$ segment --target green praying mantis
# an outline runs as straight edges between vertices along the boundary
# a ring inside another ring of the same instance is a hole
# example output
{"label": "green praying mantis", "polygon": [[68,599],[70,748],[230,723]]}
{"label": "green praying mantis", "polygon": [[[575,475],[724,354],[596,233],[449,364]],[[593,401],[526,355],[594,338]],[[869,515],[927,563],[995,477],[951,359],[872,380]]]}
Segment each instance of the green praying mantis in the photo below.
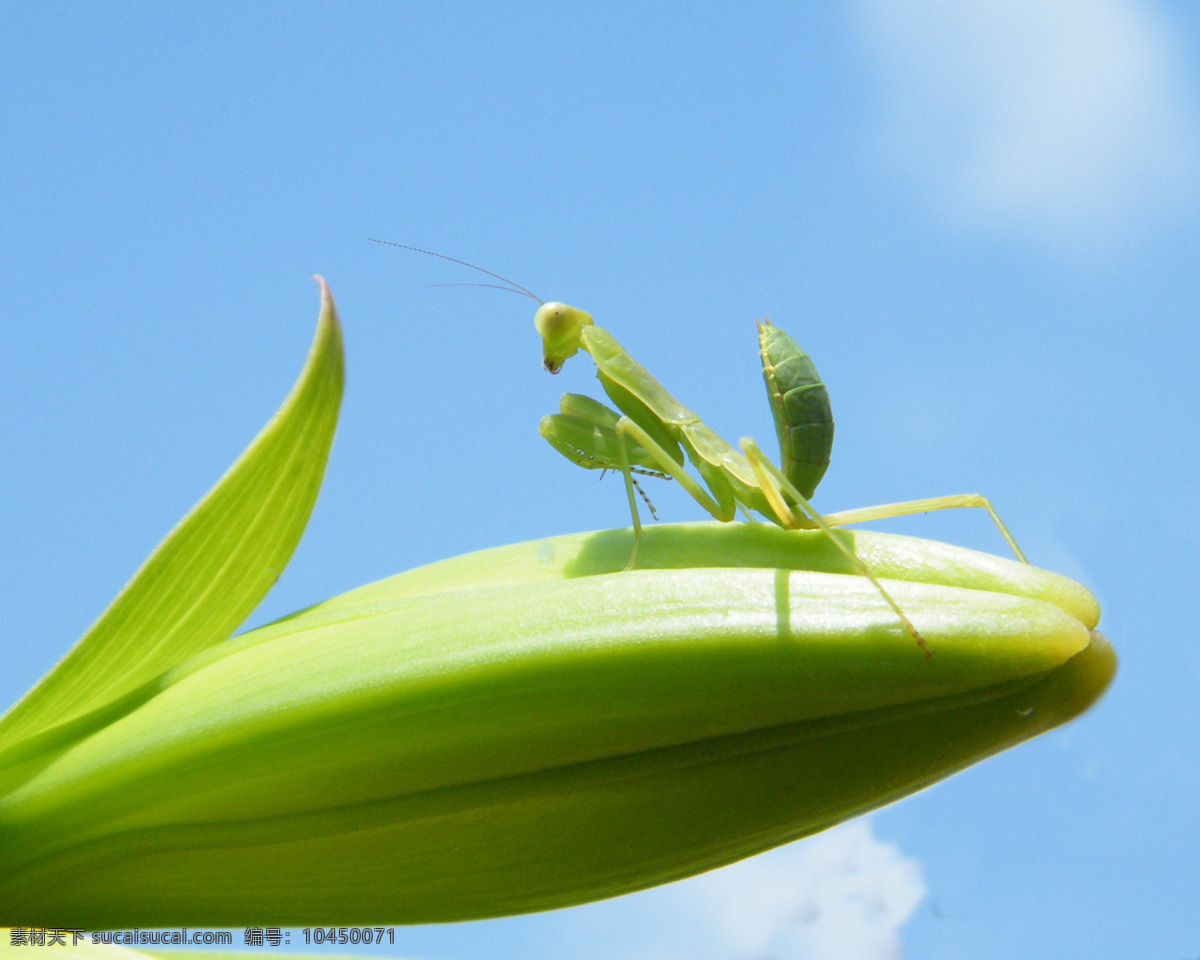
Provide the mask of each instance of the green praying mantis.
{"label": "green praying mantis", "polygon": [[[752,438],[743,437],[737,450],[680,403],[603,328],[587,312],[560,302],[545,302],[522,286],[470,263],[418,248],[392,244],[466,265],[507,285],[485,284],[527,296],[540,303],[533,322],[543,342],[543,367],[553,374],[581,350],[593,359],[602,388],[616,409],[583,395],[567,393],[561,399],[559,412],[542,418],[540,434],[564,457],[583,468],[620,471],[624,479],[633,524],[634,542],[627,569],[634,569],[643,532],[635,494],[634,473],[676,480],[712,517],[725,523],[733,520],[739,506],[787,529],[820,530],[878,590],[928,658],[932,654],[924,638],[866,564],[832,530],[838,526],[952,508],[983,508],[1020,561],[1028,561],[990,502],[979,494],[954,495],[872,506],[822,515],[809,503],[828,466],[834,429],[828,393],[811,359],[790,336],[766,320],[757,323],[764,378],[780,445],[781,465],[772,464]],[[703,482],[704,486],[685,469],[685,455]]]}

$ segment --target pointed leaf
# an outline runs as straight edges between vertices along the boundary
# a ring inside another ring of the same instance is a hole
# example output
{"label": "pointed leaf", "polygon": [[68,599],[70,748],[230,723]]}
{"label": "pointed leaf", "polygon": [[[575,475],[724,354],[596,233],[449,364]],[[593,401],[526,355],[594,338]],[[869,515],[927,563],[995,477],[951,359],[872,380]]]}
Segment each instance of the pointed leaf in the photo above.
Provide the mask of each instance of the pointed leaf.
{"label": "pointed leaf", "polygon": [[195,652],[225,639],[248,616],[278,578],[295,549],[316,500],[335,430],[344,379],[342,338],[333,298],[324,280],[320,278],[322,304],[317,329],[305,367],[281,408],[224,476],[161,543],[80,642],[0,721],[0,755],[27,752],[27,739],[36,733],[41,750],[58,741],[69,742],[139,700],[139,688]]}

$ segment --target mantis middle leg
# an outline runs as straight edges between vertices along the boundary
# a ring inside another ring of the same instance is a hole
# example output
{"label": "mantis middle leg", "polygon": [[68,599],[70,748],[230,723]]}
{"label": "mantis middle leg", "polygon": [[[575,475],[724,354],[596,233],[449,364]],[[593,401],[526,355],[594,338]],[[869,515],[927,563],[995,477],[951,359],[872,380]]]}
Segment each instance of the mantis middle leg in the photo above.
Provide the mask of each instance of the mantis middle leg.
{"label": "mantis middle leg", "polygon": [[719,521],[727,522],[733,519],[735,510],[726,510],[696,482],[690,474],[640,426],[628,416],[622,415],[618,420],[615,427],[619,443],[620,469],[624,477],[632,516],[635,539],[632,554],[626,569],[634,569],[642,532],[642,527],[634,496],[632,472],[629,461],[627,437],[643,447],[660,470],[674,479],[711,515]]}

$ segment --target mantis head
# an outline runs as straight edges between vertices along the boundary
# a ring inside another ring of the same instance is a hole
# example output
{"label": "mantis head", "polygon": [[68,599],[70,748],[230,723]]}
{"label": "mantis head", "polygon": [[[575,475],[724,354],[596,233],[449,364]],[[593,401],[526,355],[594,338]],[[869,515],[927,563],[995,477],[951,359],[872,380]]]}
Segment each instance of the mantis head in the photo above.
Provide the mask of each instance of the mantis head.
{"label": "mantis head", "polygon": [[584,327],[593,324],[591,314],[559,302],[543,303],[535,315],[534,324],[543,341],[543,368],[552,374],[558,373],[564,362],[578,351],[582,344],[581,333]]}

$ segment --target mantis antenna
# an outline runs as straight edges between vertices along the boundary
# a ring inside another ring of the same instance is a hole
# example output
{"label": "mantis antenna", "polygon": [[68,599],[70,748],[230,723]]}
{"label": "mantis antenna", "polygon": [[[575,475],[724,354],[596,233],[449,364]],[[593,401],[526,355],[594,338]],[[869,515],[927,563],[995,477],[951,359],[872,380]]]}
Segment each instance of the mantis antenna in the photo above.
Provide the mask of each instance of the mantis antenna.
{"label": "mantis antenna", "polygon": [[370,241],[392,246],[438,258],[464,266],[503,282],[508,287],[502,287],[492,284],[475,284],[459,283],[436,284],[432,286],[472,285],[494,287],[527,296],[540,304],[545,304],[542,300],[525,287],[498,274],[463,260],[443,254],[417,247],[374,238],[366,238]]}
{"label": "mantis antenna", "polygon": [[452,287],[462,287],[467,286],[488,288],[495,289],[516,294],[522,296],[529,296],[524,291],[502,285],[483,282],[440,282],[426,285],[429,288]]}

